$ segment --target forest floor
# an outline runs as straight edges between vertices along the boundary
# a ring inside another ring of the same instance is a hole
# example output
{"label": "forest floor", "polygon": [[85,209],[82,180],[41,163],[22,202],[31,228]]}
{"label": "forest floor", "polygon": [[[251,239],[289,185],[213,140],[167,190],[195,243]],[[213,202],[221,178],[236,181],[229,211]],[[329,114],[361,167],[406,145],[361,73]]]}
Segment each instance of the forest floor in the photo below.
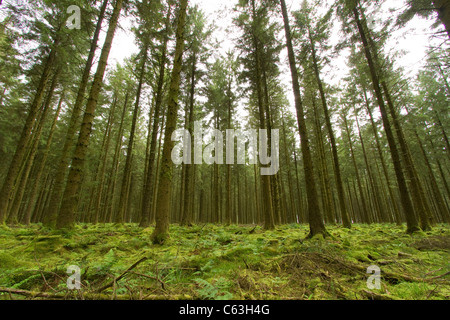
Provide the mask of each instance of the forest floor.
{"label": "forest floor", "polygon": [[[221,226],[209,224],[190,227],[171,226],[171,237],[165,245],[152,245],[149,239],[153,228],[143,229],[134,224],[116,225],[97,225],[79,224],[70,232],[50,231],[39,225],[10,227],[0,225],[0,300],[21,299],[258,299],[450,299],[450,226],[441,224],[434,226],[432,231],[406,235],[403,227],[390,224],[354,225],[351,230],[336,226],[327,226],[332,237],[326,238],[317,237],[303,241],[308,232],[308,226],[295,224],[279,226],[273,231],[263,231],[260,226]],[[81,271],[81,286],[79,290],[68,290],[68,265],[77,265]],[[378,265],[380,272],[380,287],[368,289],[368,281],[376,285],[375,274],[366,272],[370,265]]]}

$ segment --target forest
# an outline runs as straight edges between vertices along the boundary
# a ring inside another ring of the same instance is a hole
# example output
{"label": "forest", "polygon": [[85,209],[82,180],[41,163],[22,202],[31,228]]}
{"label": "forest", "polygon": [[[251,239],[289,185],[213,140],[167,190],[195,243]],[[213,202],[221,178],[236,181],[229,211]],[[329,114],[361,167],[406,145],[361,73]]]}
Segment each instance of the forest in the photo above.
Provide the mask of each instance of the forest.
{"label": "forest", "polygon": [[[235,0],[222,3],[212,0],[0,0],[0,300],[450,300],[450,117],[450,2],[443,0],[298,0]],[[408,53],[423,50],[423,58],[408,65]]]}

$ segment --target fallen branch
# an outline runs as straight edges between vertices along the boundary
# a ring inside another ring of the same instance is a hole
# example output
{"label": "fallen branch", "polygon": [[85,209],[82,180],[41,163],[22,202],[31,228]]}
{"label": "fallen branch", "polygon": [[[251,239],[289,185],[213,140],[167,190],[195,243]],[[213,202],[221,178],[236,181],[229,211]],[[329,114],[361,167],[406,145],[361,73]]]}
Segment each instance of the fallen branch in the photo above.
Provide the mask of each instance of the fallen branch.
{"label": "fallen branch", "polygon": [[112,281],[100,288],[94,291],[97,293],[100,293],[106,289],[112,286],[117,282],[123,278],[127,273],[133,269],[138,265],[144,261],[147,260],[147,257],[143,257],[132,265],[120,275],[119,276],[114,278]]}
{"label": "fallen branch", "polygon": [[434,277],[424,279],[426,280],[429,281],[427,280],[432,280],[444,277],[450,274],[450,271],[445,273]]}
{"label": "fallen branch", "polygon": [[129,271],[129,273],[135,274],[139,276],[155,280],[159,282],[160,283],[163,290],[167,290],[165,288],[165,284],[162,280],[157,277],[155,277],[148,275],[140,273],[133,271]]}
{"label": "fallen branch", "polygon": [[[68,294],[55,294],[44,292],[36,292],[20,289],[14,289],[10,288],[0,287],[0,293],[16,294],[32,298],[44,298],[54,300],[60,299],[64,299],[68,298]],[[178,295],[169,295],[171,296],[163,295],[150,295],[146,296],[141,300],[191,300],[192,296],[181,294]],[[83,298],[87,300],[110,300],[111,296],[106,294],[98,293],[84,293]],[[131,300],[137,298],[132,295],[123,294],[115,296],[115,299],[120,300]]]}
{"label": "fallen branch", "polygon": [[386,295],[375,293],[371,291],[365,290],[363,288],[362,292],[366,297],[372,300],[396,300],[392,297],[390,297]]}
{"label": "fallen branch", "polygon": [[14,289],[10,288],[0,287],[0,292],[5,293],[13,294],[17,294],[29,297],[34,298],[40,297],[50,299],[63,299],[66,295],[48,293],[44,292],[36,292],[20,289]]}

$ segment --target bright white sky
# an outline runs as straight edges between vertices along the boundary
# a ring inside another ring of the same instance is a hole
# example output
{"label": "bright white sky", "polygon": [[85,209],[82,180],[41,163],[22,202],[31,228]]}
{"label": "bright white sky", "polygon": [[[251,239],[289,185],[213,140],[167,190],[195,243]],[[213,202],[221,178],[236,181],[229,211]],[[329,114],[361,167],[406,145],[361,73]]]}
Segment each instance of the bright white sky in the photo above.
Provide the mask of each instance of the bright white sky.
{"label": "bright white sky", "polygon": [[[435,19],[427,20],[421,18],[415,17],[406,27],[392,33],[391,41],[388,44],[387,49],[404,50],[404,56],[396,61],[397,65],[405,68],[405,77],[414,78],[420,68],[425,62],[426,56],[425,52],[430,43],[431,25]],[[221,46],[220,52],[225,52],[229,49],[233,48],[232,36],[227,35],[226,29],[232,25],[232,9],[238,0],[219,1],[215,0],[189,0],[191,6],[197,4],[206,14],[209,18],[218,28],[214,36],[218,39]],[[130,29],[130,22],[123,17],[120,24],[122,28],[116,35],[110,57],[109,65],[114,65],[137,51],[134,41],[134,37]],[[333,58],[328,66],[323,71],[323,77],[324,81],[335,85],[339,83],[342,78],[346,76],[347,70],[345,52],[339,57]],[[283,49],[281,58],[282,66],[280,66],[282,74],[281,81],[285,84],[287,94],[293,111],[293,96],[291,88],[290,75],[287,59],[286,50]],[[382,9],[383,16],[393,15],[387,11],[390,7],[402,11],[405,7],[405,0],[387,0]],[[301,0],[286,0],[288,10],[295,10],[299,9]],[[339,40],[340,26],[336,21],[331,40],[333,43]],[[395,16],[398,11],[394,11]]]}

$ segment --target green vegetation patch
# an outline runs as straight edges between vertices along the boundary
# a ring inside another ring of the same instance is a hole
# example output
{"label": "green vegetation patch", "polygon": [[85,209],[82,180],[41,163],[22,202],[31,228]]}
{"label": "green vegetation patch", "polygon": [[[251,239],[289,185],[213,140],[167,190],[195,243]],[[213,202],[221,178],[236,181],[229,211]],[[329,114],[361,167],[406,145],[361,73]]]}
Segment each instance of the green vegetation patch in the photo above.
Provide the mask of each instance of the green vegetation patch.
{"label": "green vegetation patch", "polygon": [[[429,232],[406,235],[403,227],[389,224],[355,225],[350,230],[337,226],[327,226],[331,237],[304,240],[309,231],[307,226],[295,224],[278,226],[275,230],[265,231],[259,226],[236,226],[200,225],[191,227],[171,226],[170,237],[163,245],[155,245],[149,240],[153,228],[141,229],[135,224],[120,225],[110,224],[99,225],[79,224],[70,232],[50,231],[37,224],[27,228],[0,226],[0,286],[4,292],[0,294],[0,299],[25,298],[44,299],[48,297],[69,299],[308,299],[450,299],[450,230],[448,225],[437,225]],[[68,266],[79,266],[81,273],[81,289],[68,290],[66,283]],[[368,266],[377,266],[380,271],[379,288],[369,288],[367,282],[373,274],[367,271]],[[13,292],[18,289],[30,291],[30,296]]]}

